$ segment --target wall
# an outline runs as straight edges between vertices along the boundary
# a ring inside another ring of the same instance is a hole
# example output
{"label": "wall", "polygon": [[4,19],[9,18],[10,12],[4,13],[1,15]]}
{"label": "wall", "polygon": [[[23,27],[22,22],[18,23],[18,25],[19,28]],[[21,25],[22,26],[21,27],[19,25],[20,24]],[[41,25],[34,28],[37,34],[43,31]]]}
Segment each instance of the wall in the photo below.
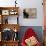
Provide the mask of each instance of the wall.
{"label": "wall", "polygon": [[2,7],[6,6],[4,7],[14,6],[14,1],[16,0],[0,0],[0,6]]}
{"label": "wall", "polygon": [[[19,11],[21,10],[20,15],[20,19],[19,17],[20,23],[20,25],[25,26],[43,26],[43,11],[42,0],[25,0],[23,4],[20,5],[22,5],[20,10]],[[23,13],[22,13],[24,8],[37,8],[37,18],[35,19],[24,19],[23,17]]]}
{"label": "wall", "polygon": [[[43,11],[42,0],[17,0],[18,5],[16,5],[20,7],[19,10],[19,16],[20,14],[19,19],[19,24],[22,26],[43,26]],[[37,8],[37,18],[35,19],[24,19],[23,17],[23,13],[21,12],[23,12],[23,8]],[[5,5],[5,7],[8,6],[6,7],[13,6],[15,5],[14,1],[16,0],[8,0],[10,1],[6,0],[0,0],[0,6],[4,7]]]}

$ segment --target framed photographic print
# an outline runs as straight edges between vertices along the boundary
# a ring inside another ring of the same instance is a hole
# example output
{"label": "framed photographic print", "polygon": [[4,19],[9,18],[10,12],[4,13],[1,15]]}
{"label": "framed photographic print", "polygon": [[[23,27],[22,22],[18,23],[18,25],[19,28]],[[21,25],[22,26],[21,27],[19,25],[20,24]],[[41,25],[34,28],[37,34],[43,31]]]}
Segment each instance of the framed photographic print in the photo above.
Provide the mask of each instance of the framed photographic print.
{"label": "framed photographic print", "polygon": [[2,10],[2,15],[9,15],[9,10]]}
{"label": "framed photographic print", "polygon": [[10,14],[11,15],[16,15],[18,13],[16,12],[11,11]]}
{"label": "framed photographic print", "polygon": [[16,15],[17,14],[16,10],[10,10],[9,13],[11,15]]}
{"label": "framed photographic print", "polygon": [[35,8],[26,8],[24,9],[23,10],[23,17],[28,19],[29,18],[36,18],[37,16],[37,9]]}

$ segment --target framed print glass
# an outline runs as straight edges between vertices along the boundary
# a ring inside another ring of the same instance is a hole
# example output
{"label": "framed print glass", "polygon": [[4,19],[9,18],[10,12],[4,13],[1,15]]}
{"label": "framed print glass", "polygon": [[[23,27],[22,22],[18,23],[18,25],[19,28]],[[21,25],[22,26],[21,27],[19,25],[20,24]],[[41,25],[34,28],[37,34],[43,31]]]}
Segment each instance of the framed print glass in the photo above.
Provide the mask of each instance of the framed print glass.
{"label": "framed print glass", "polygon": [[15,10],[10,10],[9,13],[11,15],[16,15],[18,12]]}
{"label": "framed print glass", "polygon": [[2,10],[2,15],[9,15],[9,10]]}
{"label": "framed print glass", "polygon": [[26,8],[24,9],[23,10],[23,17],[28,19],[29,18],[36,18],[37,16],[37,9],[35,8]]}

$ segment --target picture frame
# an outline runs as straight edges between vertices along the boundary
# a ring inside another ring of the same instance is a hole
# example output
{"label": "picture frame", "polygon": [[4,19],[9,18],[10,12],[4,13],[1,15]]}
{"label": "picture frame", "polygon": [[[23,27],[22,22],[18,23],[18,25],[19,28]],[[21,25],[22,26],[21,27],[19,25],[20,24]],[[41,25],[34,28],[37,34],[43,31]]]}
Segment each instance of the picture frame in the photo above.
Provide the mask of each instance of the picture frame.
{"label": "picture frame", "polygon": [[10,10],[9,13],[11,15],[16,15],[18,13],[14,10]]}
{"label": "picture frame", "polygon": [[2,15],[9,15],[9,10],[2,10]]}
{"label": "picture frame", "polygon": [[35,8],[24,8],[23,11],[23,18],[29,19],[32,18],[37,18],[37,9]]}

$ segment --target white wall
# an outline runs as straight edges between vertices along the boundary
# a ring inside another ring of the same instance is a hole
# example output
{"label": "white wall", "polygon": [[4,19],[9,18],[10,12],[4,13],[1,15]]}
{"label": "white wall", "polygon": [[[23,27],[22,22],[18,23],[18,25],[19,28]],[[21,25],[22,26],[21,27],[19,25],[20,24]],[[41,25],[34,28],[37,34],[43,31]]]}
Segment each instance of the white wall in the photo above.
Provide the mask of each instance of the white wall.
{"label": "white wall", "polygon": [[6,6],[4,7],[14,6],[15,3],[13,2],[16,0],[0,0],[0,6],[2,7]]}
{"label": "white wall", "polygon": [[[24,0],[23,7],[21,9],[20,16],[21,14],[20,19],[20,25],[25,26],[43,26],[43,11],[42,0]],[[23,8],[37,8],[37,18],[35,19],[24,19],[23,16],[22,11],[23,13],[22,9],[23,11]],[[21,18],[22,18],[22,19],[21,20]]]}
{"label": "white wall", "polygon": [[[19,24],[22,26],[43,26],[43,11],[42,0],[17,0],[18,4],[19,8],[20,6],[19,11],[19,16],[20,14],[19,19]],[[23,17],[23,13],[21,12],[23,12],[23,8],[37,8],[37,18],[35,19],[24,19]],[[8,6],[14,6],[15,5],[14,1],[16,0],[8,0],[10,1],[6,0],[0,0],[0,6],[4,7],[5,5],[5,7]]]}

